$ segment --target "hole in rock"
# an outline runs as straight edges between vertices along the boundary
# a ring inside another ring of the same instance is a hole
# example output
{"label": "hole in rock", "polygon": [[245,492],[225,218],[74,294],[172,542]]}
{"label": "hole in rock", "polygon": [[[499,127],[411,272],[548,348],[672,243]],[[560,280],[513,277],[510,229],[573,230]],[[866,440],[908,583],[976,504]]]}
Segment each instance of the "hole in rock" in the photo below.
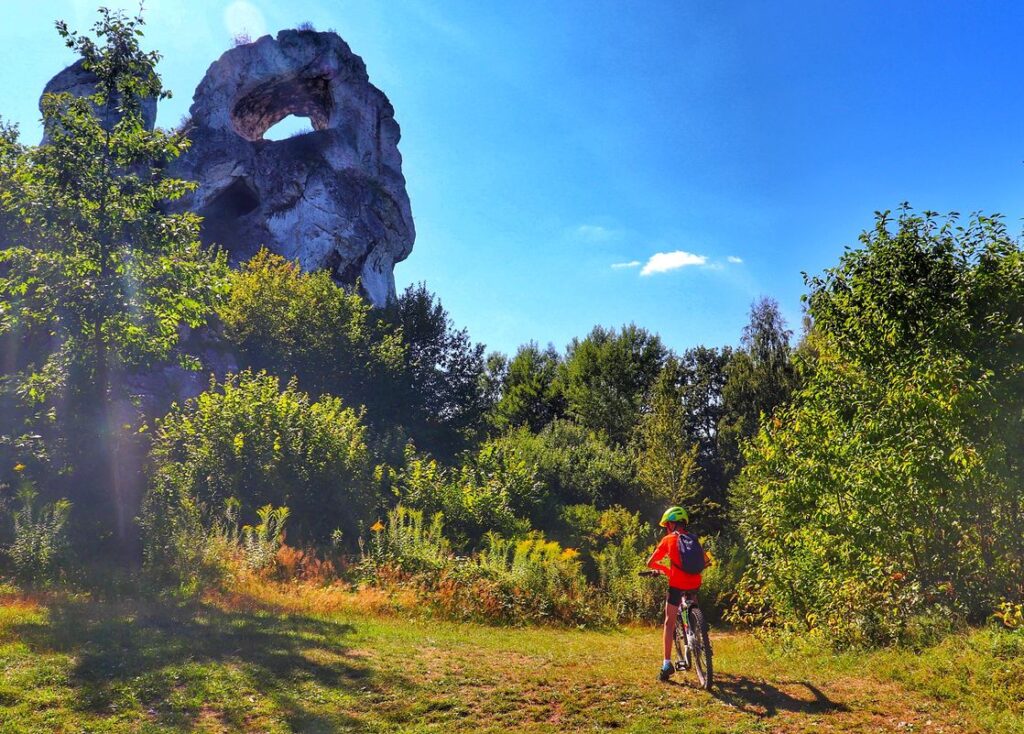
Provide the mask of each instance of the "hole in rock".
{"label": "hole in rock", "polygon": [[239,231],[238,220],[256,209],[259,205],[259,200],[255,191],[242,179],[236,179],[233,183],[222,191],[204,208],[198,213],[203,217],[202,236],[205,242],[214,242],[223,246],[230,252],[234,253],[239,247],[252,246],[244,241],[244,235]]}
{"label": "hole in rock", "polygon": [[[270,79],[250,90],[234,104],[231,115],[234,126],[239,135],[251,141],[284,139],[298,132],[327,129],[332,105],[329,80],[317,77],[305,79],[287,77]],[[265,135],[272,130],[272,134]]]}
{"label": "hole in rock", "polygon": [[315,131],[309,117],[304,117],[293,115],[288,115],[265,131],[262,139],[274,141],[278,141]]}

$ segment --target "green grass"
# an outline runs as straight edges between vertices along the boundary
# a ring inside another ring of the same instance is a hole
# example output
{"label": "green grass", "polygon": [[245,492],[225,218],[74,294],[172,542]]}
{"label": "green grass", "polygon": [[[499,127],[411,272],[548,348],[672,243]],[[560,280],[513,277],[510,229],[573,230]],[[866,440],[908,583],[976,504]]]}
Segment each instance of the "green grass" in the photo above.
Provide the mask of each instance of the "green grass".
{"label": "green grass", "polygon": [[[804,652],[775,657],[750,635],[727,632],[714,637],[719,686],[710,696],[685,677],[668,685],[654,682],[660,657],[658,631],[651,627],[602,632],[555,629],[508,629],[344,611],[322,614],[273,611],[251,604],[241,609],[208,602],[173,608],[136,601],[107,602],[58,595],[31,600],[0,592],[0,732],[407,732],[549,732],[592,731],[657,732],[689,729],[705,732],[887,731],[915,732],[1024,731],[1020,649],[1003,641],[1011,636],[984,631],[973,634],[966,645],[947,644],[918,656],[904,651],[838,656]],[[965,668],[976,664],[984,672],[967,676]]]}

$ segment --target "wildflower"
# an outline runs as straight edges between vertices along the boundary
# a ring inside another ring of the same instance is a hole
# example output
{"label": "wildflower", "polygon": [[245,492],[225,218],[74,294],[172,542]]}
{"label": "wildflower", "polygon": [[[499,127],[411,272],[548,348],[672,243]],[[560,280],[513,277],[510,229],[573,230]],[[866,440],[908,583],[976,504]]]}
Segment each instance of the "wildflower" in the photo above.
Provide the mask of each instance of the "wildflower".
{"label": "wildflower", "polygon": [[378,519],[369,529],[377,534],[385,528],[384,524]]}
{"label": "wildflower", "polygon": [[14,471],[19,473],[25,471],[26,467],[23,463],[19,463],[14,466]]}
{"label": "wildflower", "polygon": [[560,556],[564,560],[570,560],[574,559],[579,556],[579,552],[572,548],[565,548]]}

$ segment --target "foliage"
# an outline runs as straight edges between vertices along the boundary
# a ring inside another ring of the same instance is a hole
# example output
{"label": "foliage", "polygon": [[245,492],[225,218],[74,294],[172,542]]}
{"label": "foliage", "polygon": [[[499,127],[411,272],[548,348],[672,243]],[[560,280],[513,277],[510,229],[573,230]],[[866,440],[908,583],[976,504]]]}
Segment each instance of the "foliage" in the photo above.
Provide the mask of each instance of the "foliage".
{"label": "foliage", "polygon": [[644,493],[634,479],[631,458],[625,451],[609,446],[584,427],[567,420],[555,420],[535,435],[524,426],[494,440],[488,444],[504,453],[514,456],[537,472],[536,476],[546,500],[542,508],[545,516],[534,518],[542,526],[546,526],[557,513],[551,513],[551,503],[558,505],[584,503],[606,508],[614,504],[635,506]]}
{"label": "foliage", "polygon": [[166,176],[166,165],[189,145],[184,135],[146,128],[142,114],[146,99],[167,97],[155,68],[160,55],[140,49],[143,19],[103,9],[90,37],[73,32],[58,22],[57,31],[97,81],[92,95],[46,94],[41,103],[45,143],[34,147],[20,146],[9,127],[0,136],[0,337],[18,358],[6,386],[13,391],[30,424],[23,435],[39,434],[65,451],[65,474],[75,473],[76,509],[98,515],[98,536],[107,535],[113,525],[123,541],[128,528],[119,498],[130,494],[119,466],[132,441],[123,431],[124,417],[113,413],[114,402],[128,400],[125,373],[171,359],[193,368],[198,362],[178,348],[182,328],[204,325],[222,290],[225,259],[200,247],[196,215],[169,213],[166,205],[194,188],[194,184]]}
{"label": "foliage", "polygon": [[729,537],[721,535],[710,535],[700,537],[701,545],[711,558],[711,565],[703,571],[700,592],[702,607],[709,621],[715,622],[731,614],[749,563],[746,550],[742,543],[736,542]]}
{"label": "foliage", "polygon": [[796,384],[796,373],[791,357],[790,342],[791,332],[787,329],[777,302],[769,298],[764,298],[752,305],[749,322],[743,331],[740,349],[732,353],[725,370],[726,379],[721,391],[723,408],[718,428],[719,448],[726,478],[731,481],[742,467],[741,445],[756,434],[764,418],[769,417],[777,407],[787,402]]}
{"label": "foliage", "polygon": [[905,210],[896,222],[880,214],[874,230],[863,235],[864,248],[846,253],[837,267],[810,281],[809,303],[818,354],[814,372],[792,406],[779,411],[751,445],[735,497],[739,523],[752,560],[750,592],[769,603],[778,622],[821,630],[839,643],[875,643],[902,639],[920,613],[980,619],[991,613],[998,597],[1019,598],[1024,559],[1021,470],[1024,394],[1020,356],[1024,340],[1024,257],[997,218],[977,217],[960,226],[954,216],[941,223],[930,212],[921,217]]}
{"label": "foliage", "polygon": [[501,394],[492,411],[491,422],[500,430],[525,426],[533,432],[538,432],[555,419],[564,414],[565,404],[557,378],[562,360],[556,349],[550,345],[543,351],[533,342],[520,347],[513,359],[508,363],[503,377]]}
{"label": "foliage", "polygon": [[406,573],[437,572],[447,563],[451,555],[450,546],[442,532],[443,516],[439,513],[433,515],[429,523],[424,521],[424,512],[400,505],[388,512],[386,524],[379,521],[369,528],[373,534],[370,539],[364,557],[364,570],[372,574],[379,574],[382,569],[389,568]]}
{"label": "foliage", "polygon": [[444,460],[449,460],[469,445],[482,424],[489,406],[486,401],[484,345],[472,343],[466,329],[457,330],[440,301],[421,284],[407,288],[384,314],[396,328],[400,328],[405,345],[405,381],[390,392],[394,401],[390,416],[406,426],[417,446]]}
{"label": "foliage", "polygon": [[605,437],[613,445],[621,447],[627,444],[645,406],[649,391],[667,358],[667,351],[658,336],[632,324],[619,330],[596,327],[582,340],[574,339],[570,344],[559,374],[559,387],[565,397],[569,414],[586,428]]}
{"label": "foliage", "polygon": [[730,528],[723,511],[727,501],[727,482],[725,465],[719,434],[719,425],[725,412],[723,392],[727,377],[727,367],[732,359],[733,351],[729,346],[722,349],[699,346],[687,350],[679,357],[680,379],[679,384],[684,412],[684,436],[697,447],[695,481],[699,491],[699,499],[704,511],[700,519],[701,526],[710,531],[719,532]]}
{"label": "foliage", "polygon": [[1001,601],[997,606],[996,610],[993,615],[993,618],[999,621],[1002,625],[1008,629],[1020,632],[1024,630],[1024,604],[1007,601]]}
{"label": "foliage", "polygon": [[646,528],[642,527],[637,516],[632,516],[623,527],[615,527],[615,518],[610,511],[605,511],[599,520],[598,529],[603,544],[592,552],[598,579],[597,587],[612,610],[613,618],[621,622],[642,619],[656,619],[659,611],[663,610],[665,583],[663,578],[640,577],[637,573],[645,568],[646,561],[653,549],[650,543],[645,542]]}
{"label": "foliage", "polygon": [[268,570],[274,565],[276,557],[284,543],[285,524],[289,516],[289,508],[283,507],[275,508],[268,503],[256,511],[260,522],[256,525],[246,525],[241,528],[240,544],[245,566],[251,571],[258,573]]}
{"label": "foliage", "polygon": [[649,410],[640,417],[635,438],[635,449],[638,480],[643,483],[652,499],[668,504],[688,505],[698,492],[696,480],[699,445],[690,439],[682,382],[682,368],[677,358],[669,357],[652,387]]}
{"label": "foliage", "polygon": [[290,526],[298,541],[327,543],[338,528],[354,539],[376,503],[360,415],[331,396],[314,402],[291,381],[282,391],[278,378],[247,371],[210,385],[209,390],[183,406],[175,406],[157,426],[153,449],[153,472],[151,488],[141,520],[147,532],[150,559],[155,561],[174,545],[174,533],[194,527],[197,513],[207,515],[202,522],[210,524],[209,508],[222,506],[228,498],[239,498],[242,515],[253,515],[265,504],[290,508]]}
{"label": "foliage", "polygon": [[387,478],[402,502],[427,514],[442,513],[450,535],[457,548],[464,549],[475,547],[487,532],[494,531],[513,537],[529,529],[528,518],[540,502],[540,486],[535,477],[535,470],[512,453],[494,445],[484,445],[476,455],[469,458],[459,467],[447,468],[432,459],[415,455],[411,448],[407,451],[405,466],[397,471],[392,470]]}
{"label": "foliage", "polygon": [[303,273],[297,265],[264,249],[230,276],[229,298],[217,310],[225,326],[225,337],[239,349],[239,356],[246,367],[281,375],[296,376],[300,387],[313,395],[329,394],[341,397],[347,404],[368,406],[368,420],[393,421],[395,416],[385,414],[386,396],[403,370],[404,349],[400,335],[377,318],[368,302],[358,295],[337,286],[326,271]]}
{"label": "foliage", "polygon": [[[470,568],[485,579],[495,583],[499,612],[496,621],[517,625],[532,622],[554,621],[577,624],[594,624],[603,622],[600,608],[593,598],[583,576],[578,552],[546,539],[540,532],[534,532],[521,539],[506,539],[494,533],[488,534],[485,547],[479,554]],[[467,616],[476,616],[471,606]]]}
{"label": "foliage", "polygon": [[17,496],[21,506],[11,512],[13,524],[13,540],[7,551],[15,577],[23,583],[33,585],[42,584],[56,580],[61,568],[62,562],[66,561],[67,541],[66,528],[72,504],[65,498],[44,506],[38,510],[34,510],[34,502],[38,495],[30,481],[24,480]]}

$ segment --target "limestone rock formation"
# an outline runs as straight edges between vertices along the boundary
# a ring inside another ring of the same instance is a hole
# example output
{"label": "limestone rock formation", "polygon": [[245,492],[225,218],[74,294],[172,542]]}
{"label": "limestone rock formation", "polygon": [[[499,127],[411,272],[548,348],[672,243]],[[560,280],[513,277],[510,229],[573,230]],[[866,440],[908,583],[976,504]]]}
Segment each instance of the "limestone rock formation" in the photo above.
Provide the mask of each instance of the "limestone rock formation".
{"label": "limestone rock formation", "polygon": [[[287,30],[229,50],[211,65],[194,96],[188,128],[193,147],[172,166],[172,175],[198,181],[198,189],[179,204],[205,216],[203,239],[223,245],[235,262],[247,259],[263,245],[309,270],[330,268],[338,282],[351,285],[359,278],[365,295],[376,305],[384,305],[395,293],[393,266],[411,253],[415,232],[398,149],[400,130],[387,97],[369,81],[364,63],[335,33]],[[264,132],[288,115],[309,117],[314,131],[280,141],[264,140]]]}
{"label": "limestone rock formation", "polygon": [[[398,149],[400,130],[387,97],[369,81],[363,60],[334,32],[286,30],[228,50],[212,64],[195,92],[187,129],[192,145],[186,154],[171,164],[170,175],[196,181],[199,189],[173,205],[204,215],[203,240],[224,246],[235,264],[245,261],[263,246],[311,270],[330,268],[337,282],[352,286],[358,281],[369,300],[380,307],[396,294],[392,267],[410,254],[416,236]],[[96,79],[77,62],[50,79],[43,93],[66,92],[81,96],[94,93]],[[280,141],[264,140],[264,132],[289,115],[309,117],[314,131]],[[156,120],[156,99],[144,103],[143,120],[151,130]],[[112,125],[118,117],[115,105],[98,111],[105,125]]]}
{"label": "limestone rock formation", "polygon": [[[85,69],[83,60],[80,60],[67,67],[51,79],[44,88],[43,95],[67,93],[77,97],[82,97],[95,94],[97,79],[94,73]],[[94,105],[102,125],[109,130],[121,117],[116,103],[109,103],[99,110]],[[145,100],[142,105],[142,112],[143,122],[151,130],[155,124],[157,113],[157,101],[154,96]],[[46,139],[44,134],[44,144]]]}

